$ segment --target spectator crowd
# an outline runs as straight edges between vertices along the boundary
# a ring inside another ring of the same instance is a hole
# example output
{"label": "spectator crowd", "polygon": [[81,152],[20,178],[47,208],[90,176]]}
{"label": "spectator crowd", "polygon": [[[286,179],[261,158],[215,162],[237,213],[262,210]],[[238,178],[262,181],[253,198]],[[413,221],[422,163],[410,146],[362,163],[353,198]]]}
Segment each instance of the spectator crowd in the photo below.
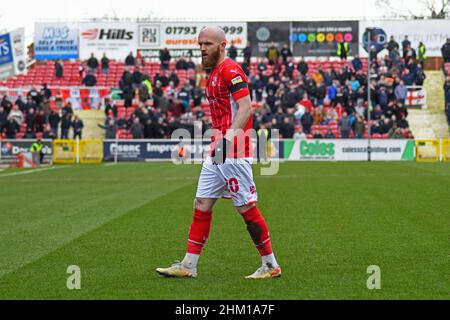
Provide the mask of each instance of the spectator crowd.
{"label": "spectator crowd", "polygon": [[[423,67],[425,55],[424,44],[419,45],[417,54],[406,37],[400,46],[392,36],[386,46],[387,54],[382,56],[371,48],[369,56],[370,62],[370,79],[367,79],[367,60],[356,56],[348,60],[344,45],[340,50],[341,61],[325,63],[311,62],[301,58],[294,58],[288,46],[284,46],[279,50],[274,43],[268,49],[266,57],[251,61],[250,43],[244,50],[243,70],[249,75],[249,86],[254,107],[253,122],[255,131],[279,129],[281,138],[366,138],[369,116],[372,137],[395,138],[413,138],[407,119],[408,112],[406,104],[409,86],[423,86],[426,76]],[[130,138],[168,138],[175,129],[183,127],[193,132],[195,127],[202,127],[202,133],[212,126],[203,95],[208,74],[190,59],[182,57],[174,61],[166,48],[160,51],[160,67],[154,75],[144,72],[145,60],[130,53],[124,60],[126,67],[118,84],[123,105],[109,98],[104,103],[106,118],[101,127],[105,129],[106,138],[115,138],[117,132],[127,132]],[[40,136],[47,138],[70,138],[82,135],[83,123],[73,112],[70,103],[60,107],[59,112],[48,107],[52,91],[44,85],[40,91],[33,87],[26,95],[13,102],[6,96],[2,97],[0,109],[0,129],[5,137],[12,139],[25,127],[24,138],[33,138]],[[96,70],[100,67],[103,74],[108,74],[110,61],[105,54],[99,62],[93,54],[80,68],[80,75],[84,86],[96,86]],[[447,75],[444,87],[446,107],[449,111],[450,91],[450,75]],[[450,41],[441,48],[444,59],[450,59]],[[62,75],[64,71],[60,61],[55,61],[55,72],[57,77]],[[237,51],[233,43],[228,50],[229,58],[237,59]],[[188,76],[180,79],[180,71],[189,71]]]}

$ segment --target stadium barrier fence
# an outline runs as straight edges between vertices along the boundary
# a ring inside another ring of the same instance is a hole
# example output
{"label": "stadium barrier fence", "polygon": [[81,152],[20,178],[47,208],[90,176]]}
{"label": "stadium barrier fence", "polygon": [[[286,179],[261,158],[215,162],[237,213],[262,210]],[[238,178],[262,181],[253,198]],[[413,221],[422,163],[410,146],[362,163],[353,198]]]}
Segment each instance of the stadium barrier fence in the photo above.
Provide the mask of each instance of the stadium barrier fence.
{"label": "stadium barrier fence", "polygon": [[[62,140],[43,139],[44,163],[82,163],[120,162],[125,161],[171,161],[174,154],[187,155],[187,160],[202,161],[203,157],[209,150],[209,141],[195,140],[184,144],[180,149],[179,142],[165,139],[135,140],[76,140],[72,139]],[[367,161],[368,146],[368,140],[362,139],[338,139],[334,140],[320,139],[296,140],[283,139],[270,142],[268,146],[267,153],[270,159],[278,159],[282,161]],[[435,162],[439,161],[450,162],[450,139],[419,139],[415,140],[397,139],[370,140],[371,160],[376,161],[402,161]],[[0,163],[9,163],[18,162],[18,155],[30,152],[30,147],[35,142],[33,138],[22,140],[0,140]],[[257,145],[254,141],[255,159],[257,154],[256,149]]]}

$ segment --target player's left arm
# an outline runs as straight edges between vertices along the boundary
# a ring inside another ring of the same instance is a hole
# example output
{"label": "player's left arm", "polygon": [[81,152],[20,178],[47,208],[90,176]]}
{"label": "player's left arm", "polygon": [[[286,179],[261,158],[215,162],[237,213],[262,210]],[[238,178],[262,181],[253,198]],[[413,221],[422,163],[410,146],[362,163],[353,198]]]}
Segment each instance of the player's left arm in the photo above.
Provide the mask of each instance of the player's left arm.
{"label": "player's left arm", "polygon": [[250,95],[246,95],[235,102],[238,104],[238,110],[233,120],[230,130],[228,130],[225,136],[226,140],[232,141],[235,136],[240,129],[243,130],[252,114],[252,108],[251,104]]}
{"label": "player's left arm", "polygon": [[241,69],[236,69],[236,73],[230,71],[226,73],[226,77],[228,77],[228,83],[230,87],[230,91],[234,101],[238,104],[238,110],[234,118],[230,128],[227,132],[225,137],[228,141],[232,141],[239,131],[244,129],[249,119],[252,114],[252,109],[250,95],[247,82],[248,82],[247,78]]}

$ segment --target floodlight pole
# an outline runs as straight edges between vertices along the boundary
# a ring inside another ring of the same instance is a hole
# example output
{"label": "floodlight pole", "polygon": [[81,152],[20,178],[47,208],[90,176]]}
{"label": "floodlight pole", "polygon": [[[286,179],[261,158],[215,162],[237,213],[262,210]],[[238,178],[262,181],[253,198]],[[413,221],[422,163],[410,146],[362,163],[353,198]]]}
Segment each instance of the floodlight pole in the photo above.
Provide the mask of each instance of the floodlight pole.
{"label": "floodlight pole", "polygon": [[371,100],[370,76],[370,65],[371,61],[370,57],[371,51],[370,52],[371,46],[371,29],[367,27],[368,45],[368,61],[367,84],[368,102],[367,106],[368,124],[368,160],[370,163],[371,159],[371,114],[370,110]]}

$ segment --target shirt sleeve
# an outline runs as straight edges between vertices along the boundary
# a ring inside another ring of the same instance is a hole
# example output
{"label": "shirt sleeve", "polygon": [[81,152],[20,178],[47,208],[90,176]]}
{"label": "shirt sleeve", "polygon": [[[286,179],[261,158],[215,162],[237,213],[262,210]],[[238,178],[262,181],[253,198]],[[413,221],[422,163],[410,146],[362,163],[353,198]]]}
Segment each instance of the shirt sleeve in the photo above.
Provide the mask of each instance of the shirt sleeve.
{"label": "shirt sleeve", "polygon": [[234,100],[236,101],[250,94],[248,87],[248,80],[245,74],[241,68],[237,66],[231,66],[224,69],[223,76],[232,95]]}

